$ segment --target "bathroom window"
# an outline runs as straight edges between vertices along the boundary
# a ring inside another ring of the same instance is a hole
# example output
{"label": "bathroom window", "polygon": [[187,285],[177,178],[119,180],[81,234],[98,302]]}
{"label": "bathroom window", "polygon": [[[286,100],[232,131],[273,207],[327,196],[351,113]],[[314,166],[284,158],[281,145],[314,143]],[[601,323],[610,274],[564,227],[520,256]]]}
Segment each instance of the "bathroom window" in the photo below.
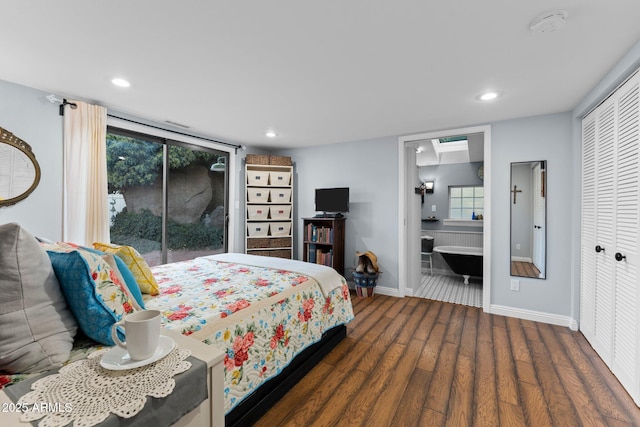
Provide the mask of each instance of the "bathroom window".
{"label": "bathroom window", "polygon": [[449,218],[456,219],[472,219],[473,215],[483,215],[484,209],[484,201],[483,186],[449,186]]}

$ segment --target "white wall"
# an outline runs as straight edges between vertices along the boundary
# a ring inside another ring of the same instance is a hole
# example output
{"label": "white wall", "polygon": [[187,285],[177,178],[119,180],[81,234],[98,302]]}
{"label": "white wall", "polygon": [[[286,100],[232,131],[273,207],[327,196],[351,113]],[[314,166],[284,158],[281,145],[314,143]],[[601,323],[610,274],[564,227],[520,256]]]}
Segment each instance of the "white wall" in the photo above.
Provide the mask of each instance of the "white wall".
{"label": "white wall", "polygon": [[58,111],[58,104],[52,104],[45,98],[48,93],[22,86],[0,81],[0,126],[25,141],[31,146],[41,169],[40,183],[31,195],[14,205],[10,206],[0,207],[0,223],[17,222],[34,235],[56,240],[62,240],[62,119]]}
{"label": "white wall", "polygon": [[294,172],[295,252],[297,260],[302,258],[301,218],[315,216],[314,199],[316,188],[350,187],[350,212],[346,214],[345,269],[346,275],[349,279],[349,269],[355,267],[355,252],[369,250],[375,253],[382,273],[378,281],[378,286],[398,289],[397,206],[397,138],[391,137],[378,139],[280,151],[278,154],[291,156],[295,165]]}
{"label": "white wall", "polygon": [[[491,304],[567,317],[571,314],[571,231],[576,218],[570,215],[573,200],[576,196],[573,190],[575,178],[572,167],[572,130],[570,113],[547,115],[492,123],[492,242],[491,265],[492,270]],[[547,274],[546,280],[520,278],[520,291],[510,291],[510,207],[513,199],[510,190],[510,166],[512,162],[534,161],[547,160]]]}

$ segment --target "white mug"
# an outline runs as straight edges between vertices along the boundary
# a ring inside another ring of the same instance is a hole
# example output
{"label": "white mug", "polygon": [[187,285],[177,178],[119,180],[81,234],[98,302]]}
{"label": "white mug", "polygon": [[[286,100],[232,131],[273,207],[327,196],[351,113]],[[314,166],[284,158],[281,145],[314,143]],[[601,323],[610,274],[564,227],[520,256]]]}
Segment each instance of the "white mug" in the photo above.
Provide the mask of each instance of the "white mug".
{"label": "white mug", "polygon": [[[161,314],[160,310],[143,310],[126,315],[123,319],[113,325],[111,331],[112,337],[116,345],[128,351],[129,355],[132,360],[143,360],[153,356],[158,345],[160,332]],[[117,332],[117,326],[123,326],[125,331],[126,341],[122,342],[118,337]]]}

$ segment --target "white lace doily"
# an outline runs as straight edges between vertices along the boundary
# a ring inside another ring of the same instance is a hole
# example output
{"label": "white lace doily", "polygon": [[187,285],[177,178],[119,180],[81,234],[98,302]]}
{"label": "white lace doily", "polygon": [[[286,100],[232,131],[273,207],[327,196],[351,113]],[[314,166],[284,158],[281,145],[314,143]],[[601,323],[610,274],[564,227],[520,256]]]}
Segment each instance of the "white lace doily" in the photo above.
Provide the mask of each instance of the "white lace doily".
{"label": "white lace doily", "polygon": [[124,418],[130,418],[143,409],[148,396],[159,398],[168,396],[175,387],[174,375],[187,371],[191,367],[191,363],[183,360],[190,356],[190,350],[174,348],[167,356],[151,364],[131,370],[114,371],[105,369],[100,366],[101,357],[109,348],[93,352],[86,358],[62,367],[58,373],[38,380],[31,387],[31,391],[20,398],[17,405],[22,408],[29,407],[21,414],[21,421],[29,422],[44,418],[37,424],[41,427],[61,427],[73,422],[74,427],[90,427],[102,422],[112,413]]}

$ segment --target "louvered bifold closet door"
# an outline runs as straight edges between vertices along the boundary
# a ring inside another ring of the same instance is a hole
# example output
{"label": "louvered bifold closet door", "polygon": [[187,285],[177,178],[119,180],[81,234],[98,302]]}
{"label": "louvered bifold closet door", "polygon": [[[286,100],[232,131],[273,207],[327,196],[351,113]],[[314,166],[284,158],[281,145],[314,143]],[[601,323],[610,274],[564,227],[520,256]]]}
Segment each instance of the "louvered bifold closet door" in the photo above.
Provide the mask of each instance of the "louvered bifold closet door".
{"label": "louvered bifold closet door", "polygon": [[608,366],[611,366],[611,359],[613,340],[613,322],[615,274],[615,261],[613,257],[615,246],[615,204],[616,168],[615,164],[616,132],[616,113],[615,104],[611,98],[597,111],[596,126],[596,144],[597,176],[595,184],[596,192],[596,223],[595,227],[596,245],[605,249],[596,254],[595,269],[595,318],[594,333],[590,341],[592,345]]}
{"label": "louvered bifold closet door", "polygon": [[629,390],[636,401],[640,398],[638,394],[640,383],[638,344],[640,302],[638,289],[639,241],[639,165],[640,75],[639,73],[619,90],[616,97],[618,122],[617,129],[617,144],[616,157],[617,169],[615,222],[616,226],[615,252],[607,255],[614,255],[615,263],[615,282],[613,356],[612,370],[624,386]]}
{"label": "louvered bifold closet door", "polygon": [[581,284],[580,317],[580,329],[589,341],[593,337],[595,328],[595,298],[596,276],[596,256],[600,255],[595,250],[596,244],[596,193],[595,189],[596,177],[596,114],[592,113],[583,119],[582,126],[583,149],[582,156],[582,179],[581,232],[582,239],[581,248]]}

